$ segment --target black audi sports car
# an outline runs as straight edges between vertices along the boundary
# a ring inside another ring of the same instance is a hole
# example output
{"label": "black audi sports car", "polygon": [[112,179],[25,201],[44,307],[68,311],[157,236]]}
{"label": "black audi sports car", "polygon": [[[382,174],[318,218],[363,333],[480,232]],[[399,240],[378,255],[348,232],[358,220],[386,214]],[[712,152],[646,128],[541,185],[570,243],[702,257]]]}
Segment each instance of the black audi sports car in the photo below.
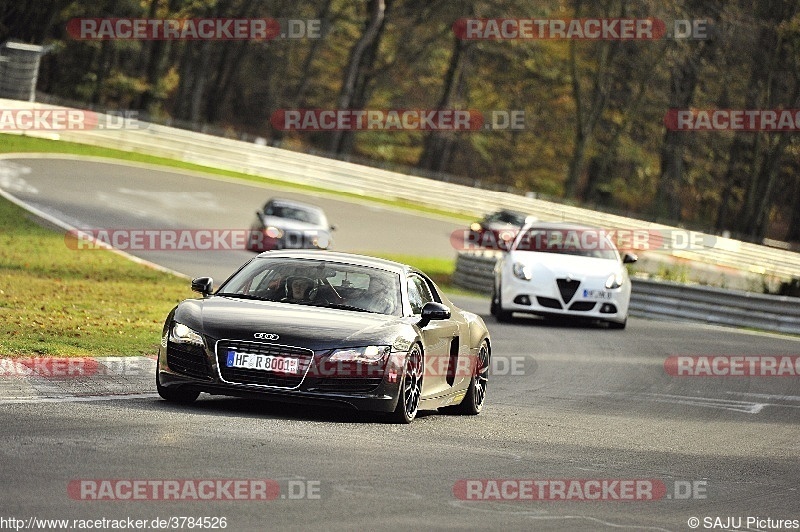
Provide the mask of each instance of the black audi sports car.
{"label": "black audi sports car", "polygon": [[411,423],[418,411],[446,407],[460,413],[477,415],[484,406],[492,342],[481,316],[457,308],[424,273],[403,264],[370,257],[325,251],[300,250],[264,252],[250,260],[212,293],[213,279],[206,277],[194,279],[191,287],[203,297],[182,301],[166,317],[158,357],[156,382],[159,395],[170,402],[191,403],[201,392],[299,402],[336,404],[367,410],[390,413],[398,422]]}

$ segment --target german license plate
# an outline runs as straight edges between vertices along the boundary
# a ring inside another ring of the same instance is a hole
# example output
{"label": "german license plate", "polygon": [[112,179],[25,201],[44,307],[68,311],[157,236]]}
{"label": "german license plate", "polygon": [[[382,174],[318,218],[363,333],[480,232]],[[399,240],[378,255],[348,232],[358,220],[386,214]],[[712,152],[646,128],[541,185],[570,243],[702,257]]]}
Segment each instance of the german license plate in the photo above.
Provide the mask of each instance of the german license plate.
{"label": "german license plate", "polygon": [[610,292],[603,290],[583,290],[583,298],[588,299],[611,299],[612,294]]}
{"label": "german license plate", "polygon": [[268,371],[283,373],[291,373],[296,374],[300,373],[299,366],[299,360],[296,358],[255,354],[229,350],[227,354],[226,367],[241,368]]}

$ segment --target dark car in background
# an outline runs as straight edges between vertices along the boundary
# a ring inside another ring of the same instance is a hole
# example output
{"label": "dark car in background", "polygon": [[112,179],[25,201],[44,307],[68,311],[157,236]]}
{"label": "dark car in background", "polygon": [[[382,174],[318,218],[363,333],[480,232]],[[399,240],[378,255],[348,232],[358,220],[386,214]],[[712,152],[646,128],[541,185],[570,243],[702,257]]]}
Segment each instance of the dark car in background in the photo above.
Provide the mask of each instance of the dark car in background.
{"label": "dark car in background", "polygon": [[247,249],[260,252],[272,250],[291,249],[327,249],[331,247],[332,241],[331,232],[336,228],[329,224],[327,217],[322,209],[310,204],[294,200],[274,198],[266,202],[262,209],[256,211],[256,219],[250,229],[250,237],[247,244]]}
{"label": "dark car in background", "polygon": [[471,223],[470,228],[471,234],[467,236],[470,242],[476,243],[482,248],[507,250],[521,228],[527,223],[537,221],[536,217],[523,212],[506,209],[502,209],[488,214],[482,220]]}
{"label": "dark car in background", "polygon": [[400,423],[410,423],[419,411],[446,407],[460,414],[475,415],[483,409],[490,364],[490,337],[481,316],[457,308],[424,273],[403,264],[375,258],[335,252],[303,250],[262,253],[245,264],[212,294],[213,281],[207,277],[194,279],[191,287],[203,297],[182,301],[166,316],[158,356],[156,381],[158,392],[166,401],[192,403],[201,392],[299,402],[326,403],[391,414]]}

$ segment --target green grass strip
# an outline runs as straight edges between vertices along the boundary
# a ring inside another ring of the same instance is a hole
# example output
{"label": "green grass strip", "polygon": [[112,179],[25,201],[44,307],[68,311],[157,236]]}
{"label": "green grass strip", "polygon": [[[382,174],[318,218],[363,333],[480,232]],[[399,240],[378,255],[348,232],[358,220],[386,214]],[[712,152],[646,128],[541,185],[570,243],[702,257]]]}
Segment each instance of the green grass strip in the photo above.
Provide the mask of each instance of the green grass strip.
{"label": "green grass strip", "polygon": [[30,220],[28,212],[0,197],[0,356],[98,356],[155,355],[163,323],[168,312],[177,302],[193,295],[186,280],[133,262],[108,250],[72,250],[66,246],[64,234],[47,229]]}

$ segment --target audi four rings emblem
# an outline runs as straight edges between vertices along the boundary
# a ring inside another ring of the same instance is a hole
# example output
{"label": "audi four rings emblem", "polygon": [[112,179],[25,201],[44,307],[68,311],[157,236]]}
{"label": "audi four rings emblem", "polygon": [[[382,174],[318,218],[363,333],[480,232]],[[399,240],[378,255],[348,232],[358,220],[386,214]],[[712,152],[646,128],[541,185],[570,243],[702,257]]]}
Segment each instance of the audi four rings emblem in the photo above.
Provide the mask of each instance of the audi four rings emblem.
{"label": "audi four rings emblem", "polygon": [[269,340],[277,340],[279,339],[279,335],[270,333],[254,333],[254,338],[258,339]]}

